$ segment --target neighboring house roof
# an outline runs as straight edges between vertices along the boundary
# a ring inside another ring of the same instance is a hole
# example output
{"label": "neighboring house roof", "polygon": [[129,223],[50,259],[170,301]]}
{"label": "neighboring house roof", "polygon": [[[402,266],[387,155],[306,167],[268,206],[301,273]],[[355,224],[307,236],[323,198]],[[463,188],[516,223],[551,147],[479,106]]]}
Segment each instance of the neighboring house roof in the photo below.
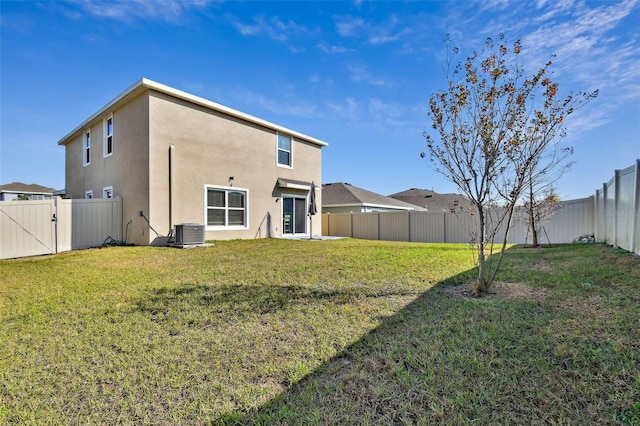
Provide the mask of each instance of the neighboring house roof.
{"label": "neighboring house roof", "polygon": [[357,187],[347,183],[342,183],[328,183],[322,185],[322,207],[364,206],[378,208],[382,208],[404,210],[423,210],[414,205]]}
{"label": "neighboring house roof", "polygon": [[196,96],[148,79],[142,78],[78,126],[58,142],[59,145],[65,145],[72,140],[74,136],[90,125],[90,123],[117,107],[118,104],[123,104],[145,92],[147,90],[151,90],[165,94],[230,116],[270,129],[287,134],[310,143],[321,146],[327,146],[328,143],[301,133],[270,122],[233,109],[206,99]]}
{"label": "neighboring house roof", "polygon": [[55,189],[36,184],[25,184],[21,182],[13,182],[5,185],[0,185],[0,192],[20,193],[29,194],[52,194],[57,191]]}
{"label": "neighboring house roof", "polygon": [[414,188],[393,194],[388,197],[414,205],[418,206],[433,212],[438,211],[452,211],[452,209],[467,209],[470,205],[469,200],[464,196],[457,194],[439,194],[431,190]]}

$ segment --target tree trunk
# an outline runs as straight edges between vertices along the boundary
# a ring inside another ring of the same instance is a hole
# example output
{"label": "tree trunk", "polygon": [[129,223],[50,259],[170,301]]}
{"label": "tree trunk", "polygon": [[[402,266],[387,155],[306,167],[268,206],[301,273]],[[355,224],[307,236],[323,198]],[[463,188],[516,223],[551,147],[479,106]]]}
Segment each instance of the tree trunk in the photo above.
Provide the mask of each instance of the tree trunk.
{"label": "tree trunk", "polygon": [[538,237],[536,220],[533,207],[532,207],[529,213],[530,221],[530,225],[532,233],[532,244],[533,248],[538,247]]}
{"label": "tree trunk", "polygon": [[534,196],[533,187],[533,181],[531,175],[529,178],[529,202],[528,211],[530,222],[530,227],[532,234],[532,244],[533,248],[538,247],[538,238],[536,218],[536,212],[537,208]]}
{"label": "tree trunk", "polygon": [[478,238],[478,277],[474,289],[473,296],[478,297],[482,295],[488,291],[488,285],[486,277],[486,258],[485,249],[486,245],[485,234],[485,230],[486,226],[485,221],[484,206],[477,206],[479,218],[479,230],[477,238]]}

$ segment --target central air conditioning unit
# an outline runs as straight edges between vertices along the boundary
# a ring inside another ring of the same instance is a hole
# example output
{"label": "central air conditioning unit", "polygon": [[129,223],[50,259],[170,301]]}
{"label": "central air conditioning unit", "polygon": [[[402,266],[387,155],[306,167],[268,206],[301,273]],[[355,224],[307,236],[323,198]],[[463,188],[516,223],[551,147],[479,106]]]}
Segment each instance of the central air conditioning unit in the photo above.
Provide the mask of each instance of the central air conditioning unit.
{"label": "central air conditioning unit", "polygon": [[205,229],[204,225],[197,224],[193,223],[186,223],[182,224],[175,225],[175,245],[188,245],[205,244]]}

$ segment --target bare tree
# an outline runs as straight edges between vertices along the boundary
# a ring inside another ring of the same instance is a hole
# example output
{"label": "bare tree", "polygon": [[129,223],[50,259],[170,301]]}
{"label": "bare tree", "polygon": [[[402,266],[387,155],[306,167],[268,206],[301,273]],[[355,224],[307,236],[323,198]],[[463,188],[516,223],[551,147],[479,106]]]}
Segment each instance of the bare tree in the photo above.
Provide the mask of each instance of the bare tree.
{"label": "bare tree", "polygon": [[[450,43],[446,43],[448,60],[444,69],[448,84],[446,89],[433,94],[429,101],[429,115],[432,121],[432,133],[425,133],[427,153],[422,153],[423,157],[429,156],[436,170],[457,185],[475,208],[478,219],[478,228],[474,234],[476,238],[478,273],[473,295],[479,296],[486,292],[494,281],[504,253],[516,203],[537,166],[562,128],[564,119],[577,108],[596,96],[597,92],[570,95],[560,101],[557,96],[558,84],[551,81],[548,75],[552,61],[548,62],[533,75],[527,76],[522,66],[516,60],[521,51],[521,43],[518,39],[510,48],[502,33],[497,42],[487,38],[484,50],[479,55],[475,53],[462,62],[453,63],[453,58],[458,52],[457,48],[450,49],[453,55],[449,60]],[[501,236],[498,256],[487,257],[493,252],[497,236]],[[488,209],[489,205],[503,205],[504,209]]]}

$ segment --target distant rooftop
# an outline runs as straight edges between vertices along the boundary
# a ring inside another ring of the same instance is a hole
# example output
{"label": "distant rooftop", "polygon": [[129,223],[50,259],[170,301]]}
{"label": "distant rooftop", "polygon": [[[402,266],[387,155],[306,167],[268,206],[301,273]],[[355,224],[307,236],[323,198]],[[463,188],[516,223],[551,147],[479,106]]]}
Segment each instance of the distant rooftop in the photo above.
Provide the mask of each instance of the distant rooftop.
{"label": "distant rooftop", "polygon": [[388,196],[391,198],[420,207],[432,212],[443,211],[452,211],[452,209],[467,209],[470,205],[469,200],[465,197],[461,195],[452,193],[446,194],[440,194],[432,190],[415,188],[406,190]]}
{"label": "distant rooftop", "polygon": [[57,190],[52,188],[39,185],[34,183],[30,184],[25,184],[21,182],[13,182],[8,184],[0,185],[0,191],[2,192],[23,193],[27,194],[31,193],[44,194],[53,194]]}
{"label": "distant rooftop", "polygon": [[357,187],[348,183],[340,182],[332,183],[323,184],[322,201],[323,207],[352,206],[364,206],[384,208],[393,208],[403,210],[422,210],[414,205]]}

